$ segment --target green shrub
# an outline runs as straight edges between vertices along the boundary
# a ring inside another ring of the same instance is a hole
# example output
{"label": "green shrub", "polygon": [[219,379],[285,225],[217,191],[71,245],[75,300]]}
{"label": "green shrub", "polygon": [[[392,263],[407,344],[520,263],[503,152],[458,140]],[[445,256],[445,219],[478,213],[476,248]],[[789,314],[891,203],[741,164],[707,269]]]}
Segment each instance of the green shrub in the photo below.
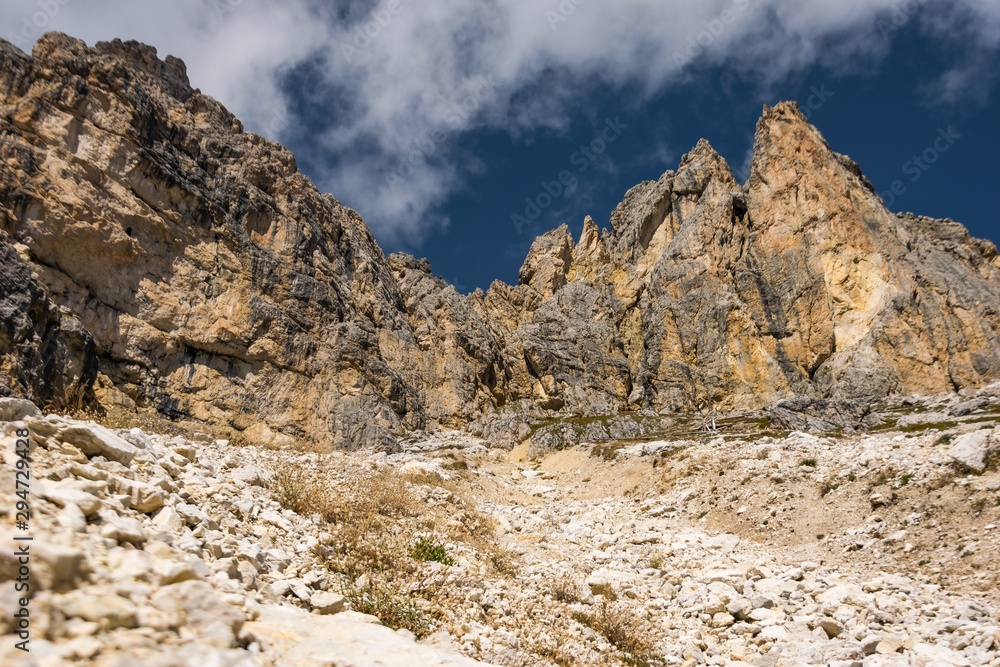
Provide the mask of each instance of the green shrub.
{"label": "green shrub", "polygon": [[444,545],[435,541],[430,537],[425,536],[419,538],[411,551],[411,555],[415,560],[424,562],[433,561],[438,562],[450,567],[455,564],[453,559],[448,555]]}

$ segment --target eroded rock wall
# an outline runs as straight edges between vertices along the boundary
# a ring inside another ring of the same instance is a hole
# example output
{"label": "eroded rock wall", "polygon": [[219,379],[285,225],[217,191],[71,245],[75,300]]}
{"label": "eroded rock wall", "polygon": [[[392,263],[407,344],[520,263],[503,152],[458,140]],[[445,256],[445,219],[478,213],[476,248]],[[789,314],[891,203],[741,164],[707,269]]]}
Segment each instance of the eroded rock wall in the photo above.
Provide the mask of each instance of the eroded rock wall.
{"label": "eroded rock wall", "polygon": [[514,286],[499,283],[466,296],[432,274],[428,263],[402,254],[386,258],[359,215],[318,190],[299,170],[289,150],[249,132],[217,101],[190,87],[183,63],[135,42],[85,43],[53,32],[40,40],[29,57],[7,43],[0,45],[0,222],[3,392],[66,408],[92,400],[95,378],[165,415],[241,430],[254,441],[277,443],[303,439],[341,446],[394,446],[394,435],[436,423],[456,427],[499,409],[568,411],[593,416],[644,409],[681,410],[757,407],[791,396],[838,399],[961,389],[1000,376],[1000,261],[992,243],[973,239],[955,222],[896,216],[886,209],[854,163],[834,152],[792,103],[766,109],[758,127],[750,180],[742,187],[706,140],[684,157],[678,169],[628,191],[603,233],[589,217],[577,243],[564,226],[536,239]]}

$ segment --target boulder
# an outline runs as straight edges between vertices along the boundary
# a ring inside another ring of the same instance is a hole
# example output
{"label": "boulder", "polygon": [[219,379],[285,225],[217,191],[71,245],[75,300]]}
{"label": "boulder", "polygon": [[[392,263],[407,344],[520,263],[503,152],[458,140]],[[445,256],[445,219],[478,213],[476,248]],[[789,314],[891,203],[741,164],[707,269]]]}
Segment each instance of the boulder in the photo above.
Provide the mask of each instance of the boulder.
{"label": "boulder", "polygon": [[23,399],[8,397],[0,397],[0,422],[4,422],[19,421],[28,418],[41,417],[41,412],[35,404],[30,401]]}
{"label": "boulder", "polygon": [[138,448],[106,428],[96,425],[71,424],[59,430],[55,437],[60,441],[74,446],[89,457],[101,456],[127,466],[138,452]]}
{"label": "boulder", "polygon": [[985,471],[988,459],[997,449],[998,439],[994,432],[986,430],[979,430],[956,437],[948,451],[948,456],[960,465],[976,473],[981,473]]}

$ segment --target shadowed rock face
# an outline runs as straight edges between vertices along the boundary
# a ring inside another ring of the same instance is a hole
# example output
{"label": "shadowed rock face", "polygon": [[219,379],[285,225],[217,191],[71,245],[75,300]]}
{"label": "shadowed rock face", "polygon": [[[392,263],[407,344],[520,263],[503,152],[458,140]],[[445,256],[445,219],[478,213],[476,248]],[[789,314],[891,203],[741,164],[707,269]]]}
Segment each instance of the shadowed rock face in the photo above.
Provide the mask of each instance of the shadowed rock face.
{"label": "shadowed rock face", "polygon": [[94,340],[73,315],[62,311],[52,303],[43,287],[37,283],[31,266],[17,254],[4,234],[0,233],[0,380],[0,395],[15,395],[26,398],[39,405],[58,410],[93,400],[92,387],[97,377],[98,367]]}
{"label": "shadowed rock face", "polygon": [[766,110],[759,124],[750,181],[741,188],[723,159],[703,140],[675,171],[632,189],[612,216],[610,233],[588,219],[578,244],[561,228],[535,240],[515,287],[499,283],[465,297],[432,274],[428,262],[400,254],[386,258],[358,214],[314,188],[285,148],[248,132],[223,106],[189,86],[183,63],[136,42],[87,45],[55,32],[40,39],[31,57],[0,43],[0,238],[4,261],[0,285],[2,391],[69,408],[88,398],[98,375],[134,401],[169,415],[243,429],[254,439],[277,442],[306,437],[325,444],[393,446],[392,435],[435,422],[454,427],[506,405],[605,414],[623,410],[758,406],[789,396],[840,398],[956,389],[1000,376],[1000,261],[992,244],[972,239],[957,223],[895,216],[887,211],[853,162],[833,152],[792,103]]}

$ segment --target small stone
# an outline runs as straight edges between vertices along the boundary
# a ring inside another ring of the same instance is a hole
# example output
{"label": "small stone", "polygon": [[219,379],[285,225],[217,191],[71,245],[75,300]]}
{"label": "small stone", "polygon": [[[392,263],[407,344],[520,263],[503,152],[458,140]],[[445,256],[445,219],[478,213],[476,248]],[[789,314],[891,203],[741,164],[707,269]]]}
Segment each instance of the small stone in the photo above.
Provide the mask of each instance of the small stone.
{"label": "small stone", "polygon": [[152,520],[152,524],[160,529],[174,533],[179,533],[185,526],[184,520],[178,512],[173,507],[162,507],[155,515]]}
{"label": "small stone", "polygon": [[882,640],[881,636],[873,635],[869,635],[861,640],[861,648],[865,655],[874,655],[877,647]]}
{"label": "small stone", "polygon": [[75,597],[62,604],[60,611],[68,618],[77,617],[87,621],[99,623],[109,629],[120,628],[137,628],[137,610],[135,605],[129,600],[114,594],[107,594],[98,596],[81,596]]}
{"label": "small stone", "polygon": [[145,536],[141,523],[135,519],[113,516],[109,513],[104,517],[105,523],[101,531],[101,536],[122,543],[126,542],[136,545],[140,544],[145,541]]}
{"label": "small stone", "polygon": [[75,503],[67,503],[57,515],[57,522],[65,529],[78,533],[86,532],[87,524],[86,516],[80,508]]}
{"label": "small stone", "polygon": [[85,516],[90,517],[95,516],[103,506],[101,500],[94,495],[78,489],[62,487],[46,484],[41,490],[39,495],[64,508],[68,505],[74,505],[83,512]]}
{"label": "small stone", "polygon": [[163,507],[165,500],[165,495],[162,490],[152,485],[140,482],[132,482],[129,491],[129,501],[132,508],[145,514],[149,514]]}
{"label": "small stone", "polygon": [[723,612],[717,613],[712,617],[712,623],[713,627],[720,628],[732,626],[735,622],[734,617],[728,613]]}
{"label": "small stone", "polygon": [[881,639],[877,644],[874,652],[880,655],[885,655],[898,652],[903,649],[904,641],[898,637],[886,636]]}
{"label": "small stone", "polygon": [[820,621],[818,625],[826,634],[828,638],[832,639],[841,635],[844,631],[843,625],[835,620],[827,618]]}
{"label": "small stone", "polygon": [[314,612],[322,615],[336,614],[346,610],[347,601],[345,597],[338,594],[327,592],[319,592],[314,594],[310,598],[310,603]]}

